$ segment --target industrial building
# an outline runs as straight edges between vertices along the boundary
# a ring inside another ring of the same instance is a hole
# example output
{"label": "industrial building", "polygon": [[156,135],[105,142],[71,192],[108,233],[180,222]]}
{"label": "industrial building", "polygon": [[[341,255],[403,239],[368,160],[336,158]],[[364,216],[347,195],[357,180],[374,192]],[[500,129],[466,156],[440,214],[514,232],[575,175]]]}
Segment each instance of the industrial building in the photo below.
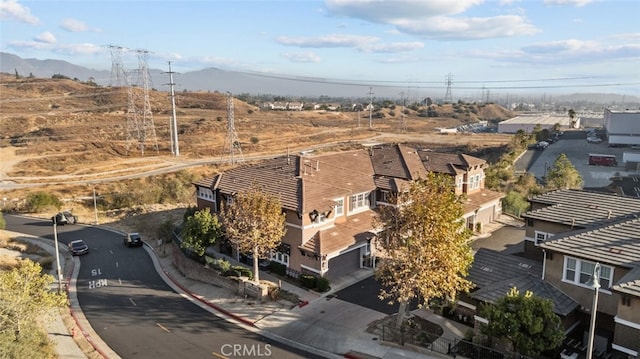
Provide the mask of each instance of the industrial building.
{"label": "industrial building", "polygon": [[620,111],[616,110],[605,109],[604,114],[604,123],[607,139],[610,146],[623,146],[640,145],[640,111],[636,110],[635,111],[625,110]]}
{"label": "industrial building", "polygon": [[498,124],[498,133],[516,133],[522,129],[525,133],[532,133],[537,126],[542,130],[544,129],[553,130],[556,125],[559,125],[560,130],[565,130],[571,128],[580,128],[580,117],[575,117],[572,119],[569,115],[549,114],[523,114],[508,120],[503,121]]}

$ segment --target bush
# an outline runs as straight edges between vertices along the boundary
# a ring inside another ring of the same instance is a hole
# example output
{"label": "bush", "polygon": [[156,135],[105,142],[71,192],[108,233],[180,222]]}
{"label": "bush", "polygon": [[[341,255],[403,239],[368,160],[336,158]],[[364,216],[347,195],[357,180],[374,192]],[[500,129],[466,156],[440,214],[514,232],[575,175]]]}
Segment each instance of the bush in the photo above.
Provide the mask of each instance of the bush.
{"label": "bush", "polygon": [[230,262],[223,258],[221,259],[214,259],[212,263],[212,266],[216,269],[221,271],[222,272],[226,272],[230,270],[231,266]]}
{"label": "bush", "polygon": [[43,191],[38,192],[29,194],[26,199],[26,207],[27,211],[32,212],[41,212],[52,207],[58,209],[62,206],[62,202],[57,196]]}
{"label": "bush", "polygon": [[330,288],[330,283],[328,279],[323,277],[319,277],[316,281],[316,286],[319,292],[325,292],[329,290]]}
{"label": "bush", "polygon": [[0,230],[4,230],[6,227],[6,222],[3,216],[2,212],[0,212]]}
{"label": "bush", "polygon": [[269,264],[268,269],[270,272],[281,276],[285,276],[286,274],[286,265],[273,261],[272,260]]}
{"label": "bush", "polygon": [[316,286],[317,278],[312,275],[304,274],[300,276],[300,280],[303,287],[310,289],[312,289],[316,288]]}
{"label": "bush", "polygon": [[248,268],[241,266],[233,266],[222,274],[225,276],[238,276],[238,277],[242,276],[247,277],[251,280],[253,279],[253,272]]}

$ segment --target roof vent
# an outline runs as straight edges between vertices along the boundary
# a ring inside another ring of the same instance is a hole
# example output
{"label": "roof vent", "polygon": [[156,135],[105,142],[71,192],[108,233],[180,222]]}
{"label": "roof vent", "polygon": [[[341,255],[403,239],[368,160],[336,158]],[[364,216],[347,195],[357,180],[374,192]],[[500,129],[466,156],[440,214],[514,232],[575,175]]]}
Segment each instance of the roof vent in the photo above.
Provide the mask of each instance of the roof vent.
{"label": "roof vent", "polygon": [[489,267],[483,266],[481,269],[486,272],[492,272],[493,270],[493,269]]}
{"label": "roof vent", "polygon": [[528,269],[529,269],[533,266],[530,264],[524,263],[520,262],[522,263],[519,263],[519,267],[525,268]]}
{"label": "roof vent", "polygon": [[612,210],[608,210],[607,219],[611,219],[612,214]]}
{"label": "roof vent", "polygon": [[608,250],[612,253],[616,254],[620,254],[622,251],[621,249],[617,248],[611,248]]}

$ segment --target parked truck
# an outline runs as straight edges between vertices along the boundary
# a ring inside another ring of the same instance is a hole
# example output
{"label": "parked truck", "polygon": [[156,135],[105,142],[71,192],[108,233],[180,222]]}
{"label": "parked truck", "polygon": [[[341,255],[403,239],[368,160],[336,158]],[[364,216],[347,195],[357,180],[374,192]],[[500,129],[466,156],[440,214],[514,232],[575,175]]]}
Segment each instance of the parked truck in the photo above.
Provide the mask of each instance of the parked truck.
{"label": "parked truck", "polygon": [[589,165],[613,166],[618,166],[617,160],[615,155],[601,154],[589,154]]}

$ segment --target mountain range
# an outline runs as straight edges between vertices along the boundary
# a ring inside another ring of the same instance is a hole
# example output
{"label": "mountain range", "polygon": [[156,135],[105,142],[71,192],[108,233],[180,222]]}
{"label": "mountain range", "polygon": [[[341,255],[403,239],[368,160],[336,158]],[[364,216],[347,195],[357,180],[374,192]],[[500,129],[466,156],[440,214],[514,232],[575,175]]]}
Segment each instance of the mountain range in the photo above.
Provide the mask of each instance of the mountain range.
{"label": "mountain range", "polygon": [[[175,91],[209,91],[228,92],[236,94],[283,96],[297,98],[317,98],[323,96],[334,98],[349,98],[368,99],[371,93],[375,93],[376,98],[398,99],[404,91],[408,91],[407,87],[374,85],[376,84],[336,82],[317,78],[287,76],[225,70],[212,67],[174,75],[173,81],[176,85]],[[47,78],[57,74],[82,81],[93,81],[101,86],[116,85],[117,79],[111,79],[111,71],[91,69],[64,61],[50,59],[42,60],[30,58],[25,59],[10,53],[0,52],[0,72],[19,75],[24,77],[29,76]],[[553,95],[554,102],[571,103],[583,102],[595,104],[640,104],[640,97],[636,96],[606,93],[574,93],[576,94]],[[167,70],[149,69],[152,87],[161,91],[168,91],[170,80]],[[417,93],[422,92],[419,96],[437,99],[443,97],[446,90],[443,85],[442,93],[426,93],[426,91],[413,90]],[[528,95],[521,98],[531,98],[536,95]],[[463,99],[467,101],[474,101],[477,99]],[[120,80],[122,86],[124,81]]]}

